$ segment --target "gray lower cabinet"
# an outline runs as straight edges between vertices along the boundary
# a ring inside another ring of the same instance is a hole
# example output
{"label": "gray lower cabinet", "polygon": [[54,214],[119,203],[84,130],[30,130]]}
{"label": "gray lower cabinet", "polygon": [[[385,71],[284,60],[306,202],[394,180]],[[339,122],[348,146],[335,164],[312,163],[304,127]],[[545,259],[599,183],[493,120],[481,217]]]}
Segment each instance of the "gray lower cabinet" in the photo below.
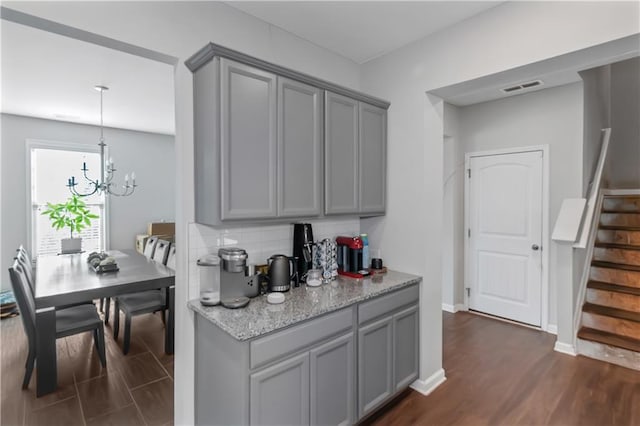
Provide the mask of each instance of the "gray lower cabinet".
{"label": "gray lower cabinet", "polygon": [[397,313],[393,317],[393,364],[394,390],[397,391],[405,388],[418,378],[419,374],[419,313],[418,306],[416,305]]}
{"label": "gray lower cabinet", "polygon": [[199,425],[221,425],[240,424],[263,425],[347,425],[356,423],[390,400],[418,377],[419,321],[418,305],[419,289],[416,284],[300,323],[272,333],[245,341],[239,341],[200,315],[196,315],[195,390],[195,423]]}
{"label": "gray lower cabinet", "polygon": [[362,419],[406,388],[419,377],[419,290],[418,286],[412,286],[358,305],[358,417]]}
{"label": "gray lower cabinet", "polygon": [[223,58],[220,61],[221,82],[220,87],[220,127],[221,149],[220,153],[221,193],[221,220],[276,217],[277,210],[276,203],[276,102],[277,96],[276,75]]}
{"label": "gray lower cabinet", "polygon": [[359,418],[365,415],[393,394],[394,388],[392,381],[393,361],[392,318],[388,317],[360,328],[358,332],[358,361],[359,375],[358,404]]}
{"label": "gray lower cabinet", "polygon": [[287,359],[274,365],[250,374],[250,423],[256,425],[349,425],[354,423],[354,410],[355,404],[354,391],[355,381],[353,332],[348,333],[299,355]]}
{"label": "gray lower cabinet", "polygon": [[304,425],[309,423],[309,354],[304,354],[296,356],[250,375],[250,425]]}
{"label": "gray lower cabinet", "polygon": [[353,424],[355,420],[354,416],[355,402],[354,340],[353,333],[349,333],[310,351],[310,391],[310,422],[311,426],[320,425],[348,425]]}

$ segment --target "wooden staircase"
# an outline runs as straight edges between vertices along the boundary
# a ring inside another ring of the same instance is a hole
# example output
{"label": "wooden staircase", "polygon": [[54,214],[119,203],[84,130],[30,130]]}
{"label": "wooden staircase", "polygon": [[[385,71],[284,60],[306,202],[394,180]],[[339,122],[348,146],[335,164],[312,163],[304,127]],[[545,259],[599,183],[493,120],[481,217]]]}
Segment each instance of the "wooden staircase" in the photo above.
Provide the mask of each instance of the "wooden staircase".
{"label": "wooden staircase", "polygon": [[578,332],[578,339],[589,342],[595,342],[608,346],[603,352],[611,354],[617,351],[615,356],[628,358],[628,366],[640,369],[640,195],[605,195],[600,216],[599,228],[594,247],[589,279],[586,290],[585,302],[582,308],[581,326]]}

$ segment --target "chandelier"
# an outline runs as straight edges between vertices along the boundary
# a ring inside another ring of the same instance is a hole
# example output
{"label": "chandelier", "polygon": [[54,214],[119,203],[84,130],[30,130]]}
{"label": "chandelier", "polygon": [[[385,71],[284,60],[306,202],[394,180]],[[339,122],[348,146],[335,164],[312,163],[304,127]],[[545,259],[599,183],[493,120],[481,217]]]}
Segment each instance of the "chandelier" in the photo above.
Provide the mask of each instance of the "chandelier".
{"label": "chandelier", "polygon": [[72,194],[77,196],[84,197],[96,194],[108,194],[116,196],[128,196],[132,194],[137,186],[135,173],[133,171],[130,176],[125,174],[124,183],[121,187],[121,190],[116,190],[117,186],[112,181],[116,170],[115,165],[112,159],[105,159],[105,151],[106,143],[104,142],[103,111],[103,95],[104,91],[109,90],[108,87],[99,85],[94,87],[100,94],[100,137],[99,141],[101,170],[99,179],[93,180],[87,176],[88,170],[86,166],[86,162],[84,162],[81,170],[87,182],[87,192],[80,192],[75,188],[78,184],[74,176],[68,179],[67,186]]}

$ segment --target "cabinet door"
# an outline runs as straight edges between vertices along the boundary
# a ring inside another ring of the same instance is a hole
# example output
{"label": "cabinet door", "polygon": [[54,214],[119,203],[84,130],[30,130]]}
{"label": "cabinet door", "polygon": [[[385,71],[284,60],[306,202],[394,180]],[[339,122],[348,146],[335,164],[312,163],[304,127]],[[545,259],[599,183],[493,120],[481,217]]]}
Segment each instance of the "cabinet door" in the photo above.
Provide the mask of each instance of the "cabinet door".
{"label": "cabinet door", "polygon": [[393,373],[395,391],[405,388],[418,378],[419,370],[419,313],[418,306],[414,306],[393,315],[393,347],[394,353],[393,360],[394,364]]}
{"label": "cabinet door", "polygon": [[354,363],[353,334],[349,333],[310,351],[311,397],[310,425],[349,425],[355,422],[354,415],[355,398],[354,385],[355,380]]}
{"label": "cabinet door", "polygon": [[221,142],[221,220],[235,219],[267,218],[276,216],[276,98],[277,92],[276,75],[223,58],[220,62],[221,70],[221,104],[220,108]]}
{"label": "cabinet door", "polygon": [[385,212],[386,176],[386,158],[387,110],[360,102],[359,107],[359,213],[381,214]]}
{"label": "cabinet door", "polygon": [[325,214],[358,213],[358,102],[352,99],[325,91]]}
{"label": "cabinet door", "polygon": [[282,217],[297,216],[317,216],[321,214],[322,123],[322,106],[321,90],[311,86],[278,76],[278,166],[278,216]]}
{"label": "cabinet door", "polygon": [[304,425],[309,424],[309,358],[308,353],[304,353],[250,375],[250,424],[255,425]]}
{"label": "cabinet door", "polygon": [[393,364],[392,355],[392,317],[390,316],[359,329],[358,336],[358,406],[359,418],[369,413],[393,393],[392,372]]}

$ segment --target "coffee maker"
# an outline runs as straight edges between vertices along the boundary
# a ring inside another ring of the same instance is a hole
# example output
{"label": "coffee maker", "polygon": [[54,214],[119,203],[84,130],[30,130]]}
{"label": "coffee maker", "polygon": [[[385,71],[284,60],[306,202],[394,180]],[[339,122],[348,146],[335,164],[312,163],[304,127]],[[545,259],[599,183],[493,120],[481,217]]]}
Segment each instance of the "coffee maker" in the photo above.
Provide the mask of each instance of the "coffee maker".
{"label": "coffee maker", "polygon": [[294,223],[293,238],[293,257],[297,258],[296,269],[300,281],[306,282],[306,275],[308,270],[313,268],[312,248],[314,244],[313,232],[311,224],[307,223]]}
{"label": "coffee maker", "polygon": [[256,297],[259,293],[259,274],[254,265],[247,265],[247,260],[248,256],[245,250],[238,248],[220,248],[217,255],[221,258],[220,267],[220,301],[223,306],[230,308],[236,308],[244,306],[249,303],[249,298]]}

